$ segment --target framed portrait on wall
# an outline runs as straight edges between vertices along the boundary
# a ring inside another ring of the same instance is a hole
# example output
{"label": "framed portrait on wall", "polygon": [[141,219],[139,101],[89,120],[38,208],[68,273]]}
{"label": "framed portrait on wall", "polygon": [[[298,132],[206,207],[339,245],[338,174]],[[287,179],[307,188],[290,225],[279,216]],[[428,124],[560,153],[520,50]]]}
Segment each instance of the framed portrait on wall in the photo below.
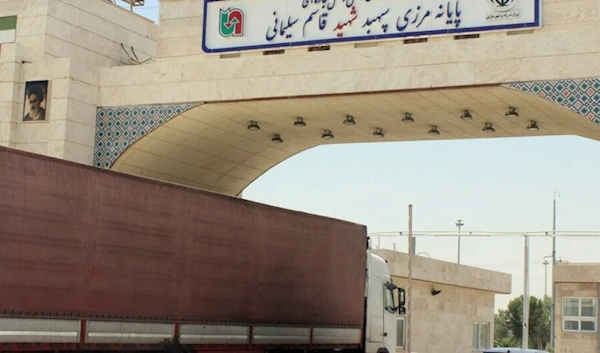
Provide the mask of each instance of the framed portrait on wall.
{"label": "framed portrait on wall", "polygon": [[23,122],[38,121],[45,121],[47,117],[48,100],[48,81],[32,81],[26,82],[25,91],[23,117]]}

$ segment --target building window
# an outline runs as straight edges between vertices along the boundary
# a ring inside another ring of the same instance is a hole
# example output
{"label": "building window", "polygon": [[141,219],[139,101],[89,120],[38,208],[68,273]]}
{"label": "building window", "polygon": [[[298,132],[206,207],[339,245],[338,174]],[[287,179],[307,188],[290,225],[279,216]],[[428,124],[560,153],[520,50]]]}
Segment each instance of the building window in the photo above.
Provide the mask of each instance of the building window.
{"label": "building window", "polygon": [[563,313],[562,317],[563,321],[563,332],[596,332],[597,316],[597,303],[595,298],[574,298],[571,297],[567,298],[563,298]]}
{"label": "building window", "polygon": [[405,336],[405,319],[403,318],[397,318],[397,347],[400,348],[404,348]]}
{"label": "building window", "polygon": [[489,348],[490,328],[490,323],[474,323],[473,328],[472,346],[473,350],[484,350]]}

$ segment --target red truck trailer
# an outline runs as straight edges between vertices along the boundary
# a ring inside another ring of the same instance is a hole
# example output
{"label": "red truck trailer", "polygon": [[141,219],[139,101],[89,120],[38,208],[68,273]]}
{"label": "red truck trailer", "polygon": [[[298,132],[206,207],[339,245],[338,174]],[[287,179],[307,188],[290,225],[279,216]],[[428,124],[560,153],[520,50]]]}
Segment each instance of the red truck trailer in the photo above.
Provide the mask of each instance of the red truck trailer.
{"label": "red truck trailer", "polygon": [[345,350],[370,353],[391,351],[395,347],[397,295],[401,290],[393,284],[386,263],[368,251],[366,228],[361,225],[279,208],[191,188],[143,178],[16,150],[0,147],[0,351],[158,351],[215,352],[316,351]]}

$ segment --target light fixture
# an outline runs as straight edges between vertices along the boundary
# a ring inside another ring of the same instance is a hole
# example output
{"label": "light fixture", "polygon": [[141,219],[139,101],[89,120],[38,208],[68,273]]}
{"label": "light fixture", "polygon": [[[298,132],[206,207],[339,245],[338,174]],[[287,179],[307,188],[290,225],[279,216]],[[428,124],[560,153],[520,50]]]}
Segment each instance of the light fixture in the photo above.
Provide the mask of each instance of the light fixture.
{"label": "light fixture", "polygon": [[325,139],[333,139],[334,137],[334,136],[330,130],[324,130],[323,135],[322,133],[322,138]]}
{"label": "light fixture", "polygon": [[356,123],[354,119],[355,118],[350,115],[347,115],[346,118],[343,123],[346,125],[355,125]]}
{"label": "light fixture", "polygon": [[405,113],[405,115],[402,119],[403,122],[408,123],[412,123],[414,122],[414,118],[413,120],[411,113],[407,113],[409,112]]}
{"label": "light fixture", "polygon": [[516,108],[512,107],[509,107],[509,111],[504,115],[510,118],[515,118],[519,117],[519,113],[517,111],[516,113]]}
{"label": "light fixture", "polygon": [[492,125],[491,123],[485,123],[485,127],[482,130],[482,131],[487,132],[495,132],[495,130]]}
{"label": "light fixture", "polygon": [[472,120],[472,116],[470,112],[468,110],[464,110],[463,115],[462,113],[460,118],[464,120]]}
{"label": "light fixture", "polygon": [[430,130],[428,132],[429,134],[434,135],[440,135],[440,133],[437,127],[437,126],[433,125],[435,126],[432,126]]}
{"label": "light fixture", "polygon": [[384,137],[385,135],[382,129],[380,128],[376,128],[374,132],[373,133],[374,136]]}
{"label": "light fixture", "polygon": [[250,121],[248,126],[247,127],[248,130],[260,130],[260,127],[256,121]]}
{"label": "light fixture", "polygon": [[306,124],[303,119],[302,117],[297,117],[295,123],[294,121],[294,126],[297,126],[302,127],[306,126]]}
{"label": "light fixture", "polygon": [[283,140],[281,138],[279,134],[274,134],[272,138],[272,142],[277,143],[283,143]]}
{"label": "light fixture", "polygon": [[532,120],[530,124],[530,125],[527,126],[527,130],[534,131],[538,131],[539,129],[539,125],[538,127],[537,122]]}

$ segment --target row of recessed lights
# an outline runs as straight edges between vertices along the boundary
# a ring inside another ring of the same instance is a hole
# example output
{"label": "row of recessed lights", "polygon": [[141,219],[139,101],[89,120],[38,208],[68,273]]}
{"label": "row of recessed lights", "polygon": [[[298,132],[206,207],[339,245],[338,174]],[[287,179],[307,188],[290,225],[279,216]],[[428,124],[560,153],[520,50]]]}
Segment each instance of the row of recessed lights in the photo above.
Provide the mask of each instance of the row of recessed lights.
{"label": "row of recessed lights", "polygon": [[[505,114],[506,117],[511,118],[518,118],[519,114],[514,107],[509,107],[509,110]],[[525,128],[528,130],[533,131],[538,131],[539,127],[536,121],[531,120],[529,125]],[[492,123],[486,122],[481,131],[488,132],[495,132],[495,130]],[[471,114],[468,110],[464,110],[463,114],[461,114],[461,119],[466,120],[472,120],[473,118]]]}
{"label": "row of recessed lights", "polygon": [[[510,118],[515,118],[519,117],[519,114],[514,107],[509,107],[509,109],[504,115]],[[353,116],[347,115],[343,123],[346,125],[356,125],[356,122]],[[537,122],[532,120],[527,127],[527,130],[534,131],[540,130]],[[460,117],[462,120],[472,120],[473,118],[471,114],[468,110],[464,110]],[[304,127],[307,126],[302,117],[297,117],[293,125],[299,127]],[[407,112],[402,119],[403,122],[408,123],[413,123],[414,121],[412,114]],[[329,130],[324,130],[322,134],[322,139],[333,139],[334,137],[333,133]],[[247,128],[250,130],[260,130],[260,127],[256,121],[250,121],[250,122]],[[487,132],[496,132],[491,123],[486,122],[482,131]],[[432,135],[440,135],[440,132],[437,126],[432,125],[428,133]],[[381,128],[377,127],[373,133],[374,136],[383,137],[386,136]],[[278,134],[273,134],[272,141],[276,143],[283,143],[282,137]]]}
{"label": "row of recessed lights", "polygon": [[[255,121],[250,121],[246,129],[253,130],[260,130],[260,125]],[[307,126],[302,117],[297,117],[293,125],[299,127],[304,127]],[[324,130],[321,137],[324,139],[333,139],[334,137],[333,133],[329,130]],[[347,115],[345,120],[342,122],[346,125],[355,125],[356,123],[353,117],[349,115]],[[374,136],[382,137],[386,136],[381,128],[377,127],[373,133]],[[274,134],[271,140],[275,143],[284,143],[280,135],[281,134]]]}

